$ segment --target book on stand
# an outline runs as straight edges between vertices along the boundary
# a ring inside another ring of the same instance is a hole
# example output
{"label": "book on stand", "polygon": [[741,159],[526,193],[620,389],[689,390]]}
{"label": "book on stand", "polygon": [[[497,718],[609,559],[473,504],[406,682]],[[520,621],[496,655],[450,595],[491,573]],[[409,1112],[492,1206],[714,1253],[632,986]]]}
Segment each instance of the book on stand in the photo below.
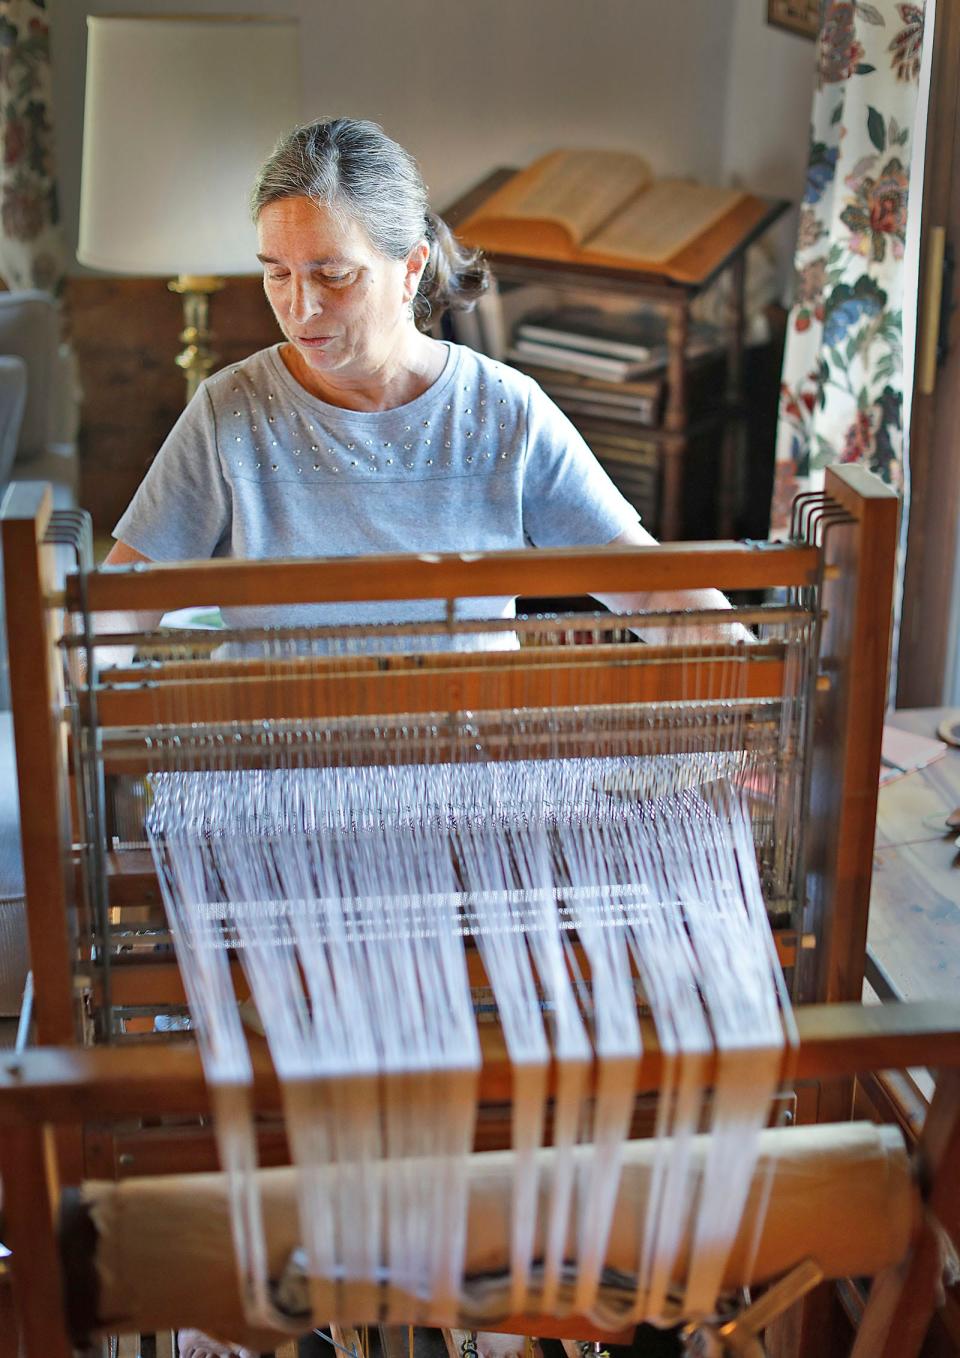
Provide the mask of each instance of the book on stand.
{"label": "book on stand", "polygon": [[703,261],[698,244],[729,221],[736,225],[763,215],[764,203],[736,189],[712,187],[681,178],[656,179],[646,161],[632,152],[565,149],[549,153],[512,177],[456,227],[463,242],[494,253],[640,270],[692,282],[703,273]]}

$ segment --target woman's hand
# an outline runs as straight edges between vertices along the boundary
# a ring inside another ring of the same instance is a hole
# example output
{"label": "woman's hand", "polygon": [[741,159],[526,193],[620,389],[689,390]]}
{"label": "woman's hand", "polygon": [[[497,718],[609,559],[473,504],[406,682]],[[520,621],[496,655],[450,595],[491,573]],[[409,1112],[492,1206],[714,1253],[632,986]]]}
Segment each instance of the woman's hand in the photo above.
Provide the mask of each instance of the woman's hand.
{"label": "woman's hand", "polygon": [[[691,610],[730,610],[732,606],[724,594],[715,588],[683,591],[660,591],[617,594],[598,593],[594,596],[615,613],[660,612]],[[719,620],[705,624],[641,627],[633,629],[647,643],[687,645],[756,643],[757,638],[750,630],[734,619],[725,624]],[[612,541],[609,546],[656,546],[658,541],[638,523]]]}

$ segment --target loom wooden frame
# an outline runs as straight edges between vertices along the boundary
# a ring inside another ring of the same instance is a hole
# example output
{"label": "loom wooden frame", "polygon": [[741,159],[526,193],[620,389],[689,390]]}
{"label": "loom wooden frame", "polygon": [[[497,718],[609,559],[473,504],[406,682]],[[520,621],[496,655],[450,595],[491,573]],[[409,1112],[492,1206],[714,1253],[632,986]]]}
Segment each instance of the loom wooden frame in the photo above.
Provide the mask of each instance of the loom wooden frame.
{"label": "loom wooden frame", "polygon": [[[483,596],[506,593],[552,594],[716,587],[728,589],[789,585],[817,587],[823,609],[824,692],[819,694],[811,807],[811,886],[801,926],[820,940],[815,955],[799,954],[800,990],[809,1001],[858,1001],[862,980],[889,624],[897,513],[896,497],[856,467],[827,473],[831,502],[821,543],[762,548],[737,544],[671,544],[666,547],[443,557],[382,558],[364,562],[215,562],[102,571],[68,581],[65,595],[55,591],[43,538],[50,515],[50,496],[41,487],[22,485],[12,490],[4,506],[3,536],[17,746],[33,756],[19,765],[25,869],[40,1042],[63,1050],[33,1053],[0,1076],[0,1121],[8,1126],[3,1141],[4,1174],[15,1186],[7,1201],[8,1217],[19,1222],[20,1262],[30,1251],[32,1286],[37,1287],[38,1267],[55,1269],[52,1228],[25,1186],[56,1200],[51,1181],[78,1182],[84,1173],[83,1122],[92,1114],[169,1107],[168,1096],[197,1109],[206,1099],[195,1054],[170,1047],[152,1056],[147,1080],[133,1077],[129,1052],[79,1049],[72,921],[77,863],[70,830],[71,789],[64,698],[58,672],[58,608],[84,606],[89,612],[167,609],[210,596],[231,603]],[[957,1015],[898,1015],[906,1030],[885,1016],[866,1044],[846,1008],[800,1010],[801,1027],[811,1025],[799,1060],[825,1080],[818,1115],[848,1114],[850,1086],[836,1081],[860,1068],[956,1059]],[[931,1164],[951,1163],[957,1147],[957,1081],[945,1077],[931,1124]],[[28,1353],[64,1354],[63,1329],[51,1308],[36,1305],[25,1279]],[[485,1074],[488,1094],[502,1093],[508,1074],[493,1050]],[[957,1201],[941,1173],[933,1179],[947,1222],[957,1221]],[[917,1306],[900,1306],[922,1333],[932,1304],[933,1283],[923,1282],[922,1324]],[[926,1280],[931,1257],[921,1249],[911,1267]],[[813,1037],[819,1022],[835,1033],[831,1042]]]}
{"label": "loom wooden frame", "polygon": [[[0,1164],[4,1174],[7,1229],[12,1231],[15,1288],[28,1358],[68,1358],[71,1351],[56,1301],[64,1288],[54,1219],[60,1190],[54,1139],[58,1127],[89,1116],[101,1119],[172,1111],[209,1112],[209,1094],[195,1049],[185,1044],[163,1050],[147,1072],[139,1053],[121,1050],[40,1049],[0,1063]],[[955,1006],[909,1004],[870,1009],[857,1005],[820,1005],[797,1011],[801,1037],[795,1075],[837,1077],[870,1068],[932,1060],[944,1066],[918,1150],[918,1176],[927,1182],[926,1200],[932,1214],[952,1234],[960,1227],[960,1183],[954,1170],[960,1156],[960,1010]],[[930,1221],[922,1217],[908,1258],[878,1277],[850,1358],[911,1358],[918,1353],[935,1307],[940,1270],[939,1244]],[[511,1073],[500,1038],[492,1033],[484,1054],[484,1096],[509,1100]],[[635,1075],[638,1089],[656,1089],[661,1077],[659,1050],[649,1024],[643,1034],[649,1045]],[[255,1102],[263,1110],[278,1106],[279,1092],[271,1067],[262,1057],[256,1062]],[[510,1319],[512,1328],[541,1334],[550,1332],[549,1319],[523,1317]]]}
{"label": "loom wooden frame", "polygon": [[[400,657],[367,660],[254,662],[245,674],[238,662],[199,662],[182,679],[174,668],[173,677],[126,686],[124,671],[97,692],[97,721],[102,730],[178,722],[197,700],[221,723],[370,716],[389,711],[420,714],[442,711],[512,710],[537,705],[532,700],[550,691],[552,707],[575,707],[588,692],[592,703],[662,703],[694,698],[704,702],[727,693],[732,666],[737,668],[737,695],[744,700],[778,698],[784,688],[784,664],[777,648],[718,646],[698,656],[698,681],[695,695],[691,690],[689,663],[672,648],[644,647],[643,664],[631,663],[632,647],[592,646],[588,657],[564,657],[563,648],[478,655],[423,656],[410,661]],[[81,713],[85,716],[89,705],[81,701]]]}

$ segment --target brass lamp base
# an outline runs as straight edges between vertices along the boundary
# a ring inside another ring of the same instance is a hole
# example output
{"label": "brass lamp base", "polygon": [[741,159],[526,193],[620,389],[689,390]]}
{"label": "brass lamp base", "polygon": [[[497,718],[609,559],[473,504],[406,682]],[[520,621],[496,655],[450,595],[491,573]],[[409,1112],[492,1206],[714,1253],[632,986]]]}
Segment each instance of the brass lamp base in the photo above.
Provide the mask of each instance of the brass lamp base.
{"label": "brass lamp base", "polygon": [[225,286],[224,279],[214,276],[190,275],[182,274],[168,284],[170,290],[183,297],[184,327],[179,336],[185,347],[176,357],[175,362],[185,372],[188,403],[215,365],[217,357],[210,345],[212,333],[209,327],[209,298]]}

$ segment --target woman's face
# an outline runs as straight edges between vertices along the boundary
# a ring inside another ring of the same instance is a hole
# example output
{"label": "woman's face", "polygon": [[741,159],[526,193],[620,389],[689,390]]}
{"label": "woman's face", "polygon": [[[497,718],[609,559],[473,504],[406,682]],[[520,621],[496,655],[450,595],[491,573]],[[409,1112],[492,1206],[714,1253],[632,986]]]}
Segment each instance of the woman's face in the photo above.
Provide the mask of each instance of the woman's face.
{"label": "woman's face", "polygon": [[353,219],[337,216],[303,196],[276,200],[263,208],[258,219],[259,258],[263,264],[266,294],[280,327],[306,369],[321,378],[325,375],[361,380],[381,371],[410,335],[409,303],[415,293],[427,256],[426,244],[417,245],[406,260],[391,260],[374,248],[364,228]]}

